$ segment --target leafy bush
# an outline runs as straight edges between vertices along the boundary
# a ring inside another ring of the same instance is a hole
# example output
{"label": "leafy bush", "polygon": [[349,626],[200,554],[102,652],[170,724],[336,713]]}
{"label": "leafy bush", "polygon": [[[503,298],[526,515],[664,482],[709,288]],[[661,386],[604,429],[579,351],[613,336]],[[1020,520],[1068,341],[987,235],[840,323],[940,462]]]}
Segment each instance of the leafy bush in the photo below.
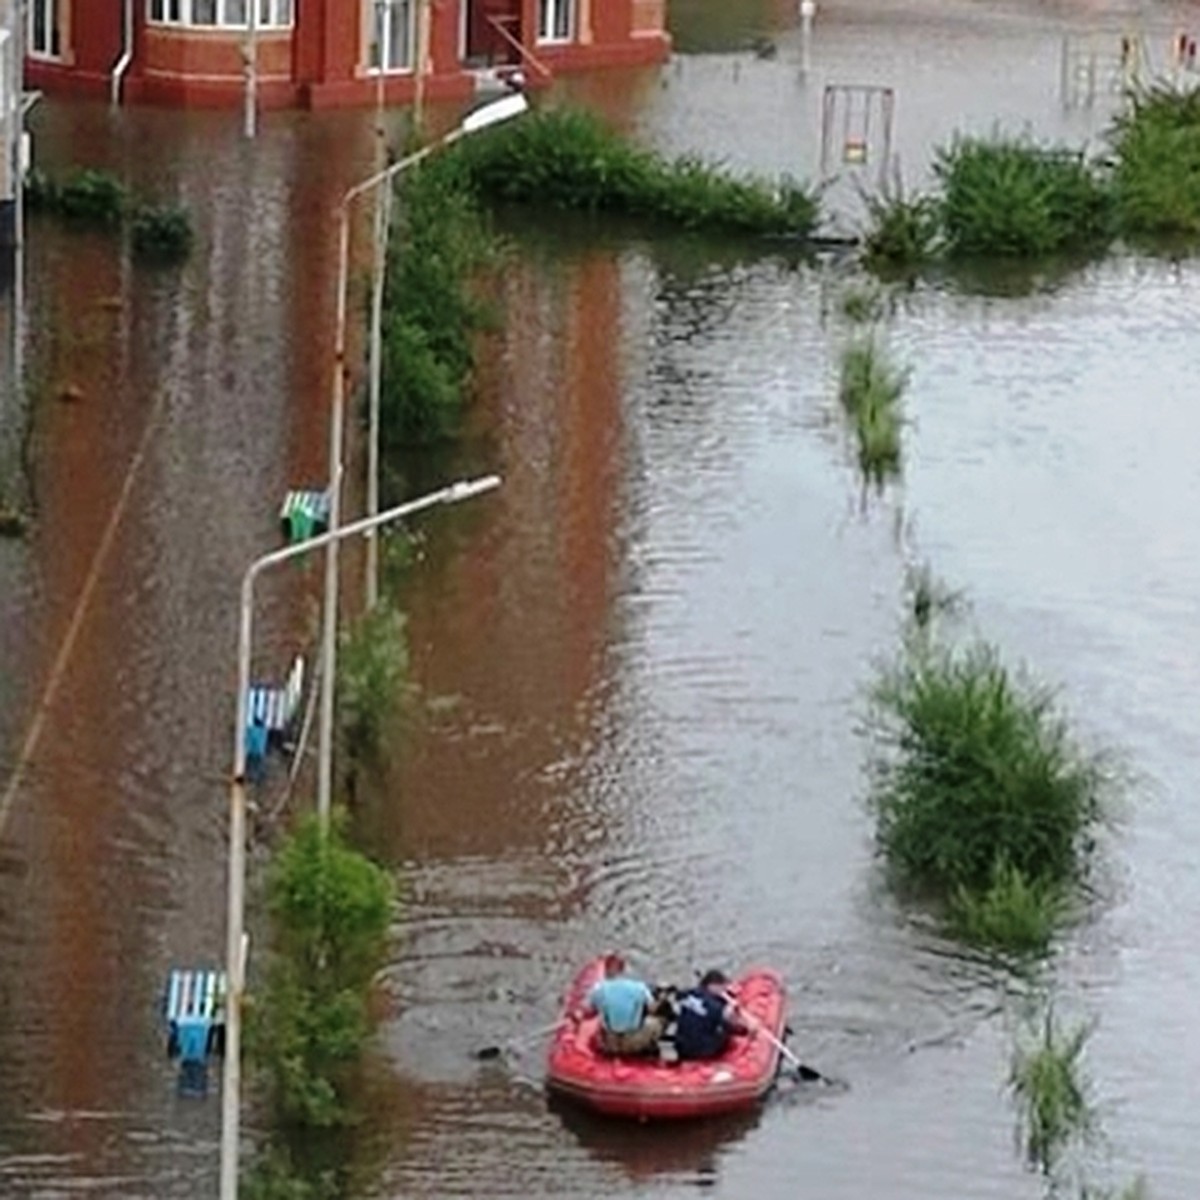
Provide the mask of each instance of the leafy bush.
{"label": "leafy bush", "polygon": [[135,257],[144,261],[167,264],[181,261],[189,255],[193,244],[193,232],[188,212],[177,206],[139,205],[133,212],[131,226],[132,245]]}
{"label": "leafy bush", "polygon": [[1051,1173],[1071,1140],[1088,1132],[1094,1121],[1094,1113],[1088,1097],[1080,1060],[1092,1029],[1085,1023],[1068,1032],[1059,1030],[1049,1009],[1037,1039],[1017,1048],[1009,1081],[1020,1115],[1025,1151],[1029,1162],[1047,1175]]}
{"label": "leafy bush", "polygon": [[107,226],[119,225],[125,214],[128,200],[127,190],[118,178],[105,171],[86,169],[72,174],[57,190],[57,211],[68,219],[84,224]]}
{"label": "leafy bush", "polygon": [[348,634],[344,634],[339,652],[339,720],[348,753],[355,759],[376,754],[388,719],[394,710],[409,667],[404,615],[385,601],[380,601]]}
{"label": "leafy bush", "polygon": [[1039,146],[1023,139],[959,137],[937,151],[934,168],[942,189],[942,219],[948,252],[955,256],[993,256],[1037,257],[1065,250],[1101,246],[1111,233],[1111,199],[1077,152]]}
{"label": "leafy bush", "polygon": [[286,1151],[277,1146],[272,1146],[258,1157],[240,1182],[240,1194],[247,1200],[334,1200],[338,1193],[335,1183],[327,1178],[311,1178],[307,1171],[293,1163]]}
{"label": "leafy bush", "polygon": [[473,291],[478,274],[495,259],[495,246],[458,162],[448,155],[409,174],[400,188],[399,217],[393,228],[386,288],[381,386],[381,443],[385,455],[409,445],[427,445],[455,434],[461,416],[465,392],[474,364],[474,337],[489,325],[489,312]]}
{"label": "leafy bush", "polygon": [[262,999],[252,1007],[248,1033],[250,1050],[269,1080],[276,1113],[287,1124],[316,1129],[342,1125],[352,1118],[346,1092],[370,1027],[367,1008],[368,991],[384,957],[392,903],[391,877],[345,844],[340,819],[324,834],[315,818],[307,818],[277,854],[268,878],[268,905],[273,924],[273,952]]}
{"label": "leafy bush", "polygon": [[1118,221],[1122,231],[1132,235],[1165,234],[1200,235],[1200,90],[1181,91],[1162,86],[1133,95],[1131,107],[1116,118],[1109,135],[1115,160],[1113,186]]}
{"label": "leafy bush", "polygon": [[589,112],[570,108],[531,114],[461,143],[457,150],[475,189],[494,199],[542,204],[565,209],[612,212],[670,222],[687,228],[808,237],[816,223],[819,208],[815,193],[787,179],[777,185],[761,180],[736,178],[692,155],[671,161],[626,139]]}
{"label": "leafy bush", "polygon": [[873,692],[872,727],[877,737],[872,793],[880,849],[899,875],[949,900],[961,887],[984,897],[994,887],[998,862],[1035,887],[1069,883],[1080,874],[1090,847],[1090,829],[1100,815],[1104,773],[1099,761],[1075,747],[1047,689],[1014,681],[991,647],[980,645],[964,651],[912,646],[881,676]]}
{"label": "leafy bush", "polygon": [[60,183],[36,168],[27,175],[25,186],[25,200],[31,210],[55,214],[75,224],[116,229],[128,220],[134,258],[145,263],[174,263],[186,258],[193,245],[193,232],[188,212],[179,206],[133,203],[125,184],[109,172],[89,169],[78,171]]}

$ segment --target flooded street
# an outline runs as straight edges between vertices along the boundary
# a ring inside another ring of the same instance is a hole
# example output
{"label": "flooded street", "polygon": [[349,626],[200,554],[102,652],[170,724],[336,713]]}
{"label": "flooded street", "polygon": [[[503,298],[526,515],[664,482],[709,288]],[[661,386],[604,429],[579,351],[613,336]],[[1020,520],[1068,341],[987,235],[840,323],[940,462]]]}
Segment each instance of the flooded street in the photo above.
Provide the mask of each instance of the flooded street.
{"label": "flooded street", "polygon": [[[520,247],[502,282],[508,323],[488,352],[480,405],[459,456],[416,484],[493,469],[506,479],[497,495],[422,521],[423,557],[403,586],[418,697],[395,729],[392,767],[354,819],[361,844],[396,869],[402,898],[388,979],[393,1002],[371,1070],[372,1121],[354,1140],[358,1193],[370,1197],[688,1196],[916,1200],[1044,1196],[1018,1159],[1004,1083],[1021,1006],[1000,975],[965,956],[890,898],[873,863],[859,727],[874,666],[898,647],[905,567],[923,561],[971,602],[966,622],[1061,691],[1081,735],[1121,752],[1134,781],[1124,819],[1107,841],[1095,902],[1052,966],[1058,1010],[1098,1021],[1088,1060],[1103,1118],[1092,1177],[1116,1184],[1144,1171],[1156,1200],[1192,1200],[1200,1181],[1190,1104],[1200,1063],[1196,1018],[1199,814],[1191,801],[1200,659],[1194,647],[1200,577],[1194,364],[1200,346],[1200,264],[1123,256],[1048,279],[941,280],[898,297],[885,331],[910,374],[901,483],[864,498],[835,396],[848,266],[802,264],[759,248],[626,236],[585,222],[537,220],[511,229]],[[31,364],[50,391],[38,411],[35,534],[0,547],[0,1181],[0,1197],[207,1198],[216,1192],[217,1103],[177,1100],[156,1017],[157,994],[171,965],[216,962],[224,951],[225,776],[231,751],[237,582],[244,565],[276,541],[282,492],[323,476],[333,296],[332,213],[342,189],[371,169],[369,115],[272,115],[250,149],[233,114],[176,114],[42,101],[34,127],[40,163],[107,163],[152,195],[179,195],[198,220],[198,251],[180,277],[129,270],[112,241],[35,223],[30,244]],[[792,4],[675,0],[676,60],[664,69],[570,85],[653,144],[771,173],[817,174],[824,84],[873,83],[896,88],[894,143],[908,183],[924,181],[932,149],[957,129],[1011,128],[1095,140],[1110,113],[1107,99],[1063,113],[1059,91],[1062,35],[1138,26],[1160,59],[1179,14],[1155,9],[831,3],[819,11],[805,73]],[[750,1118],[663,1131],[599,1123],[546,1106],[537,1047],[511,1067],[473,1061],[474,1049],[549,1023],[580,960],[613,945],[654,976],[688,979],[696,967],[770,963],[789,979],[796,1052],[849,1089],[786,1092]],[[262,592],[256,638],[257,673],[278,673],[310,636],[318,567],[281,572]],[[853,223],[853,188],[841,182],[841,220]]]}

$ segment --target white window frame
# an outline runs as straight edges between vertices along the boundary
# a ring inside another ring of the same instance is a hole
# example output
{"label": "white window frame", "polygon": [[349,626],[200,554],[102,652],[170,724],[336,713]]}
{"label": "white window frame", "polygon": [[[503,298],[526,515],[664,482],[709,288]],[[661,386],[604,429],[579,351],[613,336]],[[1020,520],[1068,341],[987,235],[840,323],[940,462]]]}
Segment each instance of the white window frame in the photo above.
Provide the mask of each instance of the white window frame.
{"label": "white window frame", "polygon": [[[27,0],[26,19],[26,52],[31,58],[55,61],[60,60],[63,54],[62,39],[64,28],[64,11],[67,0]],[[41,45],[36,35],[40,16],[42,24],[43,37]],[[11,5],[16,0],[8,0]]]}
{"label": "white window frame", "polygon": [[[366,70],[369,75],[388,74],[405,74],[413,72],[416,55],[416,36],[417,0],[364,0],[364,27],[367,31],[366,44]],[[382,48],[378,37],[380,14],[386,14],[384,18]],[[397,30],[401,30],[405,36],[397,39]],[[401,48],[406,52],[401,56],[397,53]],[[396,16],[398,9],[401,15],[397,21]]]}
{"label": "white window frame", "polygon": [[[537,43],[542,44],[564,44],[573,42],[576,36],[578,0],[539,0],[537,21],[538,25]],[[559,33],[559,29],[565,17],[565,31]]]}
{"label": "white window frame", "polygon": [[204,30],[215,29],[244,29],[248,27],[251,2],[258,5],[256,27],[265,31],[293,28],[296,0],[146,0],[146,18],[149,26],[180,27]]}

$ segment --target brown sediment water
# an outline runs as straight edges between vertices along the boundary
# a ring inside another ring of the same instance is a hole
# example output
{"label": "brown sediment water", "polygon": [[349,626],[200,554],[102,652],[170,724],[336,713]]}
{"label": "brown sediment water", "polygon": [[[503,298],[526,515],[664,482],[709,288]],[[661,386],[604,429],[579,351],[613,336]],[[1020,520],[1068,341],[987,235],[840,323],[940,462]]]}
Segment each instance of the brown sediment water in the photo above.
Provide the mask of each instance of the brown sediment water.
{"label": "brown sediment water", "polygon": [[[502,279],[505,328],[490,346],[470,438],[429,480],[495,469],[506,481],[495,495],[421,520],[422,554],[396,595],[408,614],[416,698],[392,732],[392,764],[356,815],[356,835],[397,872],[401,896],[367,1127],[354,1137],[358,1194],[400,1197],[718,1195],[943,1200],[1042,1195],[1015,1153],[1004,1081],[1017,1004],[1003,1004],[1003,977],[963,955],[891,898],[874,869],[857,724],[875,663],[898,645],[904,567],[922,559],[972,601],[968,623],[1057,684],[1081,733],[1122,750],[1136,770],[1133,801],[1106,849],[1097,902],[1054,963],[1059,1004],[1099,1019],[1089,1052],[1112,1152],[1103,1179],[1148,1173],[1154,1195],[1188,1197],[1200,1190],[1189,1103],[1200,1059],[1194,1032],[1194,816],[1195,598],[1200,588],[1193,381],[1200,302],[1194,263],[1123,256],[1040,280],[1001,278],[919,285],[900,299],[886,329],[909,367],[902,483],[864,502],[834,395],[848,270],[762,250],[507,216],[518,249]],[[109,163],[150,193],[178,194],[198,217],[198,253],[181,275],[129,272],[111,241],[36,225],[30,251],[34,359],[83,396],[40,412],[36,531],[25,543],[0,543],[0,728],[6,769],[17,752],[148,420],[157,424],[34,760],[0,841],[0,1195],[188,1198],[215,1194],[217,1103],[178,1101],[159,1037],[155,996],[170,965],[218,961],[224,951],[224,778],[231,749],[237,577],[274,539],[282,491],[323,477],[332,330],[334,204],[373,162],[369,115],[270,116],[252,148],[232,114],[175,114],[46,102],[36,121],[39,159]],[[1052,136],[1096,136],[1110,100],[1064,111],[1057,90],[1062,36],[1142,23],[1153,47],[1170,37],[1172,12],[964,5],[821,7],[805,80],[793,7],[689,2],[676,15],[681,55],[661,72],[608,76],[575,87],[664,150],[697,152],[768,172],[815,170],[825,82],[872,82],[896,87],[896,148],[915,179],[948,132],[1005,122]],[[547,1107],[537,1046],[510,1065],[476,1063],[472,1050],[548,1023],[580,959],[614,945],[657,978],[767,961],[790,979],[797,1051],[850,1088],[791,1092],[746,1119],[666,1131],[627,1129]],[[278,672],[309,637],[317,564],[273,577],[262,591],[256,673]]]}

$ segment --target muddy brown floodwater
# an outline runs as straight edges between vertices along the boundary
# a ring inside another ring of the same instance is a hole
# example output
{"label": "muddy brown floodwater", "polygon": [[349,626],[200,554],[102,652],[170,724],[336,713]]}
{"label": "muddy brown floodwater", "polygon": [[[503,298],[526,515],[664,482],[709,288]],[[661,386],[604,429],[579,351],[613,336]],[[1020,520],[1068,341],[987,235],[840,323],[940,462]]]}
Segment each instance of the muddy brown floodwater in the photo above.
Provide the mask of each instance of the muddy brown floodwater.
{"label": "muddy brown floodwater", "polygon": [[[784,254],[513,218],[505,332],[492,348],[472,433],[451,462],[413,472],[414,487],[486,468],[506,477],[496,495],[423,521],[423,557],[403,585],[419,699],[394,731],[393,766],[355,823],[365,845],[396,869],[402,896],[388,980],[394,1000],[372,1068],[372,1119],[353,1141],[358,1193],[383,1197],[722,1195],[907,1200],[1040,1197],[1044,1187],[1019,1164],[1003,1082],[1021,1006],[1003,982],[893,902],[873,867],[857,725],[874,664],[897,646],[905,566],[922,560],[971,599],[969,623],[1057,684],[1082,735],[1123,752],[1135,781],[1087,919],[1066,938],[1051,970],[1059,1010],[1099,1021],[1088,1057],[1106,1134],[1088,1168],[1103,1183],[1144,1173],[1163,1200],[1200,1195],[1192,1100],[1199,1064],[1195,872],[1200,544],[1195,365],[1200,356],[1200,271],[1192,260],[1123,256],[1070,272],[922,285],[898,299],[887,333],[910,368],[902,482],[864,501],[834,401],[845,264],[801,265]],[[241,144],[235,114],[174,114],[44,102],[35,120],[43,163],[102,162],[196,213],[200,249],[180,277],[130,271],[110,242],[34,225],[30,265],[35,369],[81,397],[41,408],[34,536],[0,544],[0,747],[7,787],[100,547],[91,599],[0,832],[0,1196],[198,1199],[216,1194],[217,1103],[177,1100],[157,1030],[155,995],[172,963],[216,961],[224,949],[224,777],[231,736],[237,575],[274,538],[282,490],[324,474],[335,200],[372,162],[368,116],[270,116],[253,148]],[[1160,62],[1181,13],[1164,6],[822,5],[805,71],[793,5],[677,0],[678,57],[666,69],[575,83],[573,89],[666,150],[701,152],[742,167],[812,176],[820,157],[820,101],[825,83],[881,83],[896,88],[894,143],[908,179],[921,180],[933,147],[958,127],[1097,138],[1113,100],[1064,111],[1058,88],[1063,34],[1096,36],[1101,62],[1122,30],[1139,29]],[[585,955],[615,944],[654,976],[684,978],[704,964],[774,963],[790,981],[797,1050],[849,1090],[791,1092],[742,1120],[662,1131],[603,1124],[546,1106],[537,1050],[508,1067],[475,1063],[471,1050],[554,1020],[559,993]],[[308,635],[317,567],[283,575],[264,590],[255,665],[276,672]],[[853,189],[841,182],[842,220],[853,222]]]}

